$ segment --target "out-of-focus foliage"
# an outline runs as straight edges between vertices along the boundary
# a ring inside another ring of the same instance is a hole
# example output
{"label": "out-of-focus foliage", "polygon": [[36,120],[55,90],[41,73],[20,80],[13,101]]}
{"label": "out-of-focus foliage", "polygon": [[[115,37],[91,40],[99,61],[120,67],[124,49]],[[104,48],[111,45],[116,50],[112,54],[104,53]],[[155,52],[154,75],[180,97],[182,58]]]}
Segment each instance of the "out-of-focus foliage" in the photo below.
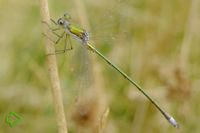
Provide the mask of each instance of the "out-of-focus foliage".
{"label": "out-of-focus foliage", "polygon": [[[106,118],[105,126],[102,132],[109,133],[156,133],[171,133],[176,132],[187,133],[189,132],[196,133],[200,132],[199,121],[200,111],[199,100],[200,73],[199,69],[200,65],[199,59],[200,55],[200,51],[199,47],[200,39],[199,35],[200,29],[200,2],[197,0],[189,0],[185,1],[177,0],[115,0],[85,0],[79,5],[77,4],[78,0],[66,0],[56,1],[50,0],[49,5],[51,16],[55,20],[66,12],[71,15],[74,22],[85,28],[89,28],[95,47],[137,81],[165,110],[174,116],[180,124],[180,129],[178,130],[169,125],[165,119],[160,114],[138,91],[114,71],[103,61],[95,55],[90,53],[89,56],[94,56],[93,63],[87,67],[97,67],[92,74],[96,81],[102,93],[92,94],[104,100],[104,105],[110,108],[110,112]],[[0,72],[0,133],[21,133],[34,132],[53,133],[57,132],[57,127],[52,102],[47,68],[45,64],[45,58],[41,19],[40,14],[39,1],[1,0],[0,3],[0,55],[1,59]],[[80,119],[72,113],[72,107],[75,103],[77,95],[77,89],[80,71],[80,59],[77,55],[80,45],[72,39],[73,46],[73,50],[57,56],[58,65],[69,132],[71,133],[83,131],[84,124],[78,127],[74,119],[80,121]],[[10,112],[16,112],[22,116],[21,122],[13,128],[9,127],[5,122],[5,117]],[[87,116],[83,121],[97,116],[94,110],[92,116]],[[88,23],[87,27],[80,22],[85,19]],[[96,110],[95,102],[89,105]],[[87,93],[88,89],[80,91]]]}

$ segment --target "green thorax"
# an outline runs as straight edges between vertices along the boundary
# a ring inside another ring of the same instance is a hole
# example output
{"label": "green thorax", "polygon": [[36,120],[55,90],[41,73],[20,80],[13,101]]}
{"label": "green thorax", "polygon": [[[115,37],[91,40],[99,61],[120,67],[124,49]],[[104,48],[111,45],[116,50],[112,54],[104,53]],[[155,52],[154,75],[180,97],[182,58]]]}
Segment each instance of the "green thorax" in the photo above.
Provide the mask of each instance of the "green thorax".
{"label": "green thorax", "polygon": [[82,39],[84,35],[84,34],[86,31],[82,28],[79,27],[73,24],[69,24],[68,29],[71,33]]}

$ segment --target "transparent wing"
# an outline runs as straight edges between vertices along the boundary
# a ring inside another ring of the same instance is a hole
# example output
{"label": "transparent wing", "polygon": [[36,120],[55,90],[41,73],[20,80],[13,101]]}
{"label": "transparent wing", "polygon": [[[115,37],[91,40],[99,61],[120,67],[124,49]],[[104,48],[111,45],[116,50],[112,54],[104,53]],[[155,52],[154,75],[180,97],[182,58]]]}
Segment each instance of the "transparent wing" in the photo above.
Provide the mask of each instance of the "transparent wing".
{"label": "transparent wing", "polygon": [[76,82],[76,87],[75,87],[77,91],[76,101],[75,102],[72,106],[72,115],[73,121],[75,121],[78,125],[81,124],[81,125],[84,123],[92,122],[96,115],[92,115],[96,112],[97,102],[96,98],[97,99],[95,91],[95,85],[93,75],[93,71],[92,60],[90,54],[92,54],[93,53],[89,52],[85,46],[86,45],[79,44],[76,50],[76,59],[78,67],[76,76],[77,78],[75,84]]}
{"label": "transparent wing", "polygon": [[87,48],[83,45],[81,44],[77,50],[77,54],[79,55],[76,55],[80,58],[78,60],[80,64],[79,67],[80,65],[80,67],[78,71],[77,87],[78,93],[78,99],[76,100],[81,101],[83,101],[89,97],[93,85],[93,78],[92,65],[92,61],[89,55]]}

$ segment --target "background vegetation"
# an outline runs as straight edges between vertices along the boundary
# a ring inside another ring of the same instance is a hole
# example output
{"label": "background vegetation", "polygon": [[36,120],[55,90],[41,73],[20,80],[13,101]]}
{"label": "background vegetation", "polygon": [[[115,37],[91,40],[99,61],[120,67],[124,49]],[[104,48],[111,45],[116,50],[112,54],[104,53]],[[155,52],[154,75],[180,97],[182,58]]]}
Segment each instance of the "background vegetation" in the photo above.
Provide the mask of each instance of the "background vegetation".
{"label": "background vegetation", "polygon": [[[162,0],[103,0],[99,1],[89,0],[64,0],[56,1],[50,0],[49,5],[51,17],[57,19],[66,12],[70,13],[73,21],[82,27],[89,30],[93,42],[95,47],[132,77],[168,112],[176,118],[180,125],[180,129],[173,128],[147,100],[140,93],[99,58],[95,54],[89,53],[91,59],[86,68],[81,65],[85,63],[81,55],[80,46],[76,41],[72,40],[73,50],[61,55],[57,55],[58,65],[63,95],[65,110],[69,133],[80,132],[87,132],[120,133],[124,132],[129,133],[161,133],[176,132],[187,133],[189,132],[196,133],[200,132],[199,122],[200,110],[199,101],[200,96],[199,92],[200,80],[200,61],[199,63],[200,51],[199,47],[200,39],[199,35],[200,27],[200,2],[197,0],[170,0],[166,1]],[[0,70],[0,132],[4,133],[22,133],[31,132],[56,133],[57,129],[54,110],[53,110],[51,93],[48,74],[45,63],[45,59],[43,38],[41,34],[42,30],[40,13],[38,1],[0,0],[0,28],[0,55],[1,59]],[[11,111],[16,112],[22,116],[23,118],[19,124],[11,129],[5,122],[5,117]],[[83,73],[84,69],[90,70],[90,73]],[[62,42],[58,47],[62,47]],[[109,114],[104,113],[109,110]]]}

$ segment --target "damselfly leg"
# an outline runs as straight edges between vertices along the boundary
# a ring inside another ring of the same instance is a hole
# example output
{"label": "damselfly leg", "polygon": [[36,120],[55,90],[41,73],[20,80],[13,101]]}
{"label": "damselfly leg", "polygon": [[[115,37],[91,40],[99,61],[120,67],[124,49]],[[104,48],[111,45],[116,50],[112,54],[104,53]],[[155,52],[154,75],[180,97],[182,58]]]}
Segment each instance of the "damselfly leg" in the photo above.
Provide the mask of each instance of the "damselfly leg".
{"label": "damselfly leg", "polygon": [[[60,35],[57,33],[55,32],[61,30],[65,30],[61,27],[55,28],[53,28],[45,21],[43,21],[41,22],[47,25],[47,26],[51,31],[57,38],[58,39],[54,40],[50,37],[44,33],[41,33],[54,44],[55,44],[55,45],[59,43],[63,38],[63,36],[65,40],[64,41],[64,48],[62,49],[57,50],[56,48],[55,53],[51,53],[53,54],[60,54],[65,53],[65,52],[73,49],[71,42],[71,40],[69,34],[68,34],[64,31],[60,34],[62,35]],[[52,19],[51,18],[51,22],[52,22],[56,25],[58,24]],[[68,43],[70,47],[68,48],[67,49],[67,45]]]}
{"label": "damselfly leg", "polygon": [[[65,34],[65,38],[64,47],[63,49],[56,50],[55,52],[56,54],[60,54],[65,53],[65,52],[73,49],[70,37],[68,34]],[[67,48],[67,44],[71,45],[70,46],[70,48]]]}

